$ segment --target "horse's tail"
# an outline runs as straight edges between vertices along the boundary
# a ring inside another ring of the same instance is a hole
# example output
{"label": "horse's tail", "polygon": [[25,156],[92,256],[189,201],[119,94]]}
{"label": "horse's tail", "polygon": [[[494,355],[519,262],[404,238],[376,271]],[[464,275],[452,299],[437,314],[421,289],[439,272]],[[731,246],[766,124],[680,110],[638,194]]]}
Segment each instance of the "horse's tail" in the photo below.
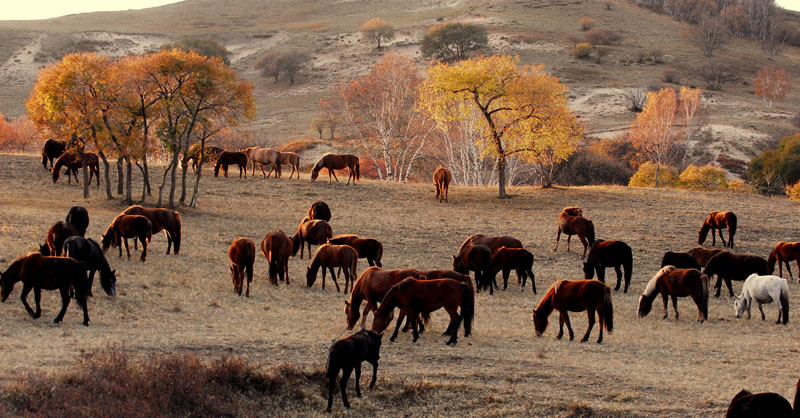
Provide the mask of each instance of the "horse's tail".
{"label": "horse's tail", "polygon": [[783,242],[779,242],[773,249],[768,257],[767,274],[773,274],[775,269],[775,265],[777,261],[779,248]]}
{"label": "horse's tail", "polygon": [[173,210],[175,223],[173,229],[172,233],[173,247],[174,254],[178,254],[180,249],[182,232],[182,222],[180,213]]}
{"label": "horse's tail", "polygon": [[383,248],[382,243],[378,242],[375,258],[374,260],[376,265],[379,267],[382,267],[381,261],[383,253]]}
{"label": "horse's tail", "polygon": [[146,243],[149,244],[150,244],[152,236],[152,231],[153,227],[152,222],[151,223],[148,219],[147,224],[147,228],[145,237],[146,239]]}
{"label": "horse's tail", "polygon": [[788,322],[789,316],[789,295],[788,286],[784,279],[784,287],[782,287],[780,295],[780,299],[782,315],[782,322],[785,326]]}
{"label": "horse's tail", "polygon": [[46,151],[46,146],[43,145],[41,153],[41,162],[44,168],[47,169],[48,162],[49,162]]}
{"label": "horse's tail", "polygon": [[355,168],[356,180],[360,181],[360,162],[358,158],[356,160]]}
{"label": "horse's tail", "polygon": [[603,302],[601,307],[601,311],[603,315],[605,327],[608,332],[611,333],[613,332],[613,306],[611,296],[611,292],[609,287],[605,287],[604,292],[604,297]]}
{"label": "horse's tail", "polygon": [[709,292],[709,276],[705,274],[701,274],[702,290],[702,298],[703,304],[702,311],[704,319],[705,320],[709,319],[708,318]]}
{"label": "horse's tail", "polygon": [[60,175],[60,170],[62,166],[64,163],[60,157],[59,157],[51,168],[52,170],[52,175],[53,183],[57,183],[59,179]]}
{"label": "horse's tail", "polygon": [[473,319],[474,319],[474,293],[471,287],[465,283],[461,283],[462,295],[460,309],[461,307],[461,315],[464,323],[465,337],[471,335]]}
{"label": "horse's tail", "polygon": [[737,217],[733,212],[729,212],[729,215],[726,220],[728,225],[729,239],[729,244],[730,248],[734,248],[734,236],[736,232],[737,226]]}
{"label": "horse's tail", "polygon": [[277,178],[282,176],[281,169],[281,154],[278,150],[275,151],[276,155],[276,174]]}

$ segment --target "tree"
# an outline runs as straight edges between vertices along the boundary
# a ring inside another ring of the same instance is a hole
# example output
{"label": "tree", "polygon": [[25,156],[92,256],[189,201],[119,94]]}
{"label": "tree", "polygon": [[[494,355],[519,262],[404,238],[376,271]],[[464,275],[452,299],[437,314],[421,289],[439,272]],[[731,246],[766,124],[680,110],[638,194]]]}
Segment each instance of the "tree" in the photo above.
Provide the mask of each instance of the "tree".
{"label": "tree", "polygon": [[230,65],[229,57],[230,53],[222,44],[210,38],[192,38],[190,37],[171,43],[166,44],[161,46],[161,50],[176,49],[186,52],[195,52],[198,54],[209,58],[216,57],[222,60],[226,65]]}
{"label": "tree", "polygon": [[794,85],[784,69],[776,69],[771,66],[766,66],[758,71],[756,79],[754,81],[755,95],[761,98],[766,108],[770,109],[774,101],[783,101],[793,86]]}
{"label": "tree", "polygon": [[704,56],[709,57],[727,41],[727,26],[722,17],[715,15],[703,14],[691,35],[693,42],[700,46]]}
{"label": "tree", "polygon": [[710,90],[721,90],[725,84],[738,80],[739,76],[732,68],[725,65],[714,62],[711,62],[700,69],[700,75],[703,80],[706,81],[707,85]]}
{"label": "tree", "polygon": [[784,192],[785,185],[794,183],[800,180],[800,133],[791,136],[783,137],[779,143],[777,149],[765,151],[750,162],[747,173],[748,180],[762,193],[770,195]]}
{"label": "tree", "polygon": [[22,152],[22,153],[35,151],[37,146],[41,146],[41,139],[35,127],[31,121],[27,116],[22,116],[7,120],[4,115],[0,114],[0,150]]}
{"label": "tree", "polygon": [[456,22],[433,26],[422,40],[420,46],[422,55],[426,58],[436,58],[440,60],[451,62],[467,59],[472,51],[480,50],[488,45],[488,35],[486,29],[479,25],[465,23]]}
{"label": "tree", "polygon": [[393,25],[381,18],[372,18],[363,24],[360,29],[364,40],[374,40],[377,44],[376,49],[381,49],[381,41],[391,41],[395,36],[395,29]]}
{"label": "tree", "polygon": [[285,74],[290,79],[290,85],[294,85],[296,74],[311,61],[311,55],[305,52],[293,49],[275,49],[270,51],[261,58],[255,68],[262,70],[262,75],[266,77],[270,76],[274,77],[274,82],[277,83],[281,74]]}
{"label": "tree", "polygon": [[[522,160],[541,165],[549,160],[566,158],[582,133],[576,119],[568,107],[565,95],[567,90],[556,78],[544,73],[543,66],[519,66],[519,57],[503,56],[473,58],[453,65],[440,63],[430,69],[421,89],[420,105],[439,125],[467,118],[476,111],[479,115],[480,142],[483,152],[496,158],[499,194],[499,198],[506,198],[506,158],[517,153]],[[550,184],[543,180],[543,188]]]}

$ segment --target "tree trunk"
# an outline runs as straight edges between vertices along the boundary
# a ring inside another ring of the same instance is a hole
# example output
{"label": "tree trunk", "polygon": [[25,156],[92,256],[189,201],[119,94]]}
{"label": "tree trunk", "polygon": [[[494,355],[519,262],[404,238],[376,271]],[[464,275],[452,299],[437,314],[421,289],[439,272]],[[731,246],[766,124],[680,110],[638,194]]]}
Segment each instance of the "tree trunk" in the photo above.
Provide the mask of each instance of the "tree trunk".
{"label": "tree trunk", "polygon": [[197,168],[192,197],[190,200],[189,206],[193,208],[196,207],[199,195],[199,185],[201,177],[203,162],[205,158],[204,148],[205,150],[205,139],[201,139],[200,146],[200,159],[198,163]]}
{"label": "tree trunk", "polygon": [[499,194],[499,198],[505,198],[507,197],[505,189],[505,164],[506,166],[505,156],[502,154],[498,155],[497,166],[498,180]]}
{"label": "tree trunk", "polygon": [[[143,190],[146,190],[146,194],[149,196],[152,196],[151,185],[149,181],[149,167],[148,167],[146,154],[142,157],[143,173]],[[144,193],[142,199],[144,202]]]}
{"label": "tree trunk", "polygon": [[162,177],[162,181],[159,187],[158,199],[157,204],[158,207],[163,207],[163,190],[166,184],[167,177],[169,174],[171,169],[173,168],[171,162],[165,169],[165,170]]}
{"label": "tree trunk", "polygon": [[113,200],[113,196],[111,191],[110,178],[110,166],[105,155],[102,151],[98,151],[97,155],[98,154],[103,162],[104,169],[105,185],[106,192],[108,200]]}
{"label": "tree trunk", "polygon": [[[188,163],[188,158],[185,154],[182,159],[182,167],[181,192],[179,200],[179,204],[185,204],[186,190],[187,169]],[[202,156],[202,151],[201,154]]]}
{"label": "tree trunk", "polygon": [[123,163],[124,157],[119,157],[117,161],[117,173],[118,177],[117,186],[117,194],[122,196],[123,192],[123,184],[124,180],[123,169]]}
{"label": "tree trunk", "polygon": [[83,196],[85,200],[89,198],[89,183],[87,158],[83,151],[83,147],[79,151],[81,155],[82,165],[83,189]]}
{"label": "tree trunk", "polygon": [[126,169],[127,173],[126,182],[126,204],[131,205],[132,203],[132,165],[130,160],[130,156],[125,157],[126,163]]}
{"label": "tree trunk", "polygon": [[171,162],[172,169],[170,182],[170,186],[168,206],[169,209],[174,209],[176,205],[175,204],[175,194],[177,183],[177,168],[180,151],[179,149],[173,153],[172,164]]}
{"label": "tree trunk", "polygon": [[654,174],[655,188],[658,188],[659,186],[659,175],[660,161],[658,160],[657,159]]}

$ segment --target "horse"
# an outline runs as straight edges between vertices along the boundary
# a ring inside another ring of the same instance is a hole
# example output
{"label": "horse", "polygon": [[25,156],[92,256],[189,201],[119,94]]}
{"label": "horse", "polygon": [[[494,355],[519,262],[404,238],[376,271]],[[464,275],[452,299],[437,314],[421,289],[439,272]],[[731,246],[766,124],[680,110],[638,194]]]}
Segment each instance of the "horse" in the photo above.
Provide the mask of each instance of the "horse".
{"label": "horse", "polygon": [[800,415],[800,380],[797,381],[794,403],[794,408],[782,395],[772,392],[764,392],[754,394],[744,388],[733,397],[726,412],[725,418],[792,418]]}
{"label": "horse", "polygon": [[493,254],[502,247],[511,248],[523,248],[521,241],[515,238],[508,236],[488,236],[484,234],[473,234],[464,241],[459,248],[459,254],[467,245],[483,245],[488,247]]}
{"label": "horse", "polygon": [[750,275],[754,273],[761,275],[767,275],[767,262],[764,258],[757,256],[745,254],[732,254],[727,251],[723,251],[711,257],[702,272],[711,278],[716,273],[717,279],[715,286],[716,290],[715,297],[719,297],[723,279],[730,293],[730,297],[735,297],[731,285],[731,280],[743,281]]}
{"label": "horse", "polygon": [[195,173],[201,159],[201,154],[202,152],[202,162],[209,162],[217,159],[220,153],[224,151],[222,148],[214,146],[203,147],[201,152],[201,143],[195,143],[188,149],[182,161],[182,167],[186,167],[189,161],[192,161],[192,169]]}
{"label": "horse", "polygon": [[[63,306],[53,323],[58,323],[62,321],[70,301],[70,289],[74,289],[76,300],[83,310],[83,325],[88,326],[89,321],[87,304],[89,284],[86,272],[86,268],[83,263],[68,257],[49,257],[36,253],[32,253],[18,258],[11,262],[6,271],[0,273],[0,301],[5,302],[12,291],[15,284],[20,281],[24,282],[20,297],[26,310],[33,319],[41,317],[40,297],[42,289],[49,290],[59,289]],[[27,295],[32,289],[34,293],[36,306],[35,312],[27,303]]]}
{"label": "horse", "polygon": [[71,236],[65,240],[63,244],[64,256],[83,262],[88,270],[89,285],[88,290],[89,296],[92,296],[92,289],[95,272],[99,270],[101,285],[106,294],[110,296],[115,296],[116,270],[112,270],[109,265],[103,251],[98,243],[92,239],[79,236]]}
{"label": "horse", "polygon": [[566,322],[570,340],[574,340],[574,335],[568,315],[568,311],[577,312],[587,311],[588,319],[588,328],[580,342],[586,342],[595,323],[595,311],[597,313],[600,329],[597,344],[602,343],[604,326],[609,333],[613,333],[613,309],[610,288],[603,283],[595,280],[584,280],[570,281],[565,279],[558,281],[552,285],[533,312],[533,319],[535,332],[538,338],[544,333],[548,324],[548,317],[553,310],[559,310],[559,322],[560,330],[556,338],[561,339],[563,335],[563,326]]}
{"label": "horse", "polygon": [[765,315],[761,304],[779,301],[778,307],[779,309],[778,318],[775,324],[780,324],[782,318],[784,326],[788,323],[789,317],[789,289],[787,281],[781,277],[770,275],[762,276],[755,274],[751,274],[744,282],[741,294],[735,298],[734,305],[736,316],[739,319],[746,310],[748,318],[751,319],[750,309],[754,300],[756,301],[763,321],[765,320]]}
{"label": "horse", "polygon": [[49,139],[44,142],[42,147],[41,154],[41,161],[44,168],[48,170],[48,163],[52,168],[54,160],[63,154],[67,146],[67,142],[53,139]]}
{"label": "horse", "polygon": [[234,292],[241,296],[245,275],[247,276],[247,287],[245,296],[249,298],[249,290],[253,275],[253,266],[255,259],[255,244],[251,239],[239,237],[233,241],[228,250],[228,257],[231,263],[229,267],[231,272],[234,288]]}
{"label": "horse", "polygon": [[369,388],[373,389],[376,382],[382,335],[369,330],[362,330],[350,336],[334,342],[329,351],[326,372],[326,377],[328,381],[328,401],[327,412],[331,412],[335,382],[340,370],[342,371],[342,377],[340,381],[340,387],[343,403],[346,408],[350,407],[346,393],[347,383],[354,368],[357,376],[355,386],[357,396],[361,397],[360,386],[361,362],[366,361],[373,366],[373,373]]}
{"label": "horse", "polygon": [[256,165],[258,165],[264,177],[270,176],[264,171],[264,166],[270,167],[269,175],[274,169],[276,178],[281,177],[281,167],[280,163],[281,159],[281,153],[275,149],[256,146],[244,149],[244,152],[247,156],[248,160],[252,162],[252,174],[254,176]]}
{"label": "horse", "polygon": [[278,276],[282,282],[285,279],[287,285],[289,284],[288,263],[288,258],[292,255],[293,239],[288,237],[286,233],[279,229],[275,231],[267,233],[261,242],[260,249],[263,256],[268,260],[269,266],[268,276],[271,284],[278,286]]}
{"label": "horse", "polygon": [[383,247],[381,242],[373,238],[359,238],[358,236],[351,234],[343,234],[332,238],[328,241],[332,244],[343,245],[348,245],[354,248],[357,252],[359,258],[366,258],[370,266],[375,266],[382,267],[381,260],[383,252]]}
{"label": "horse", "polygon": [[309,260],[312,256],[311,251],[311,245],[321,245],[327,243],[328,239],[332,238],[332,229],[329,223],[323,220],[305,220],[300,223],[296,232],[292,237],[292,255],[296,256],[298,250],[300,250],[300,258],[303,259],[303,250],[304,244],[308,243]]}
{"label": "horse", "polygon": [[672,265],[680,269],[686,269],[688,268],[700,270],[701,267],[697,261],[690,253],[686,252],[665,252],[662,258],[661,266],[662,268],[668,265]]}
{"label": "horse", "polygon": [[673,266],[669,265],[660,269],[647,284],[644,291],[640,297],[637,313],[640,318],[646,317],[652,309],[653,302],[660,292],[663,300],[664,312],[662,319],[668,318],[668,297],[671,296],[676,320],[680,317],[677,308],[677,298],[689,296],[693,299],[698,309],[698,322],[703,322],[708,319],[709,277],[696,269],[678,269]]}
{"label": "horse", "polygon": [[512,248],[500,247],[491,257],[490,262],[492,267],[491,274],[492,282],[499,271],[503,271],[504,290],[506,290],[508,285],[508,279],[511,269],[515,270],[517,275],[518,281],[524,289],[527,278],[530,277],[532,290],[536,295],[535,277],[532,271],[532,267],[534,260],[533,254],[526,250],[521,248]]}
{"label": "horse", "polygon": [[142,243],[142,253],[139,261],[145,262],[146,258],[147,245],[150,242],[152,234],[152,224],[147,217],[140,215],[129,215],[123,214],[117,216],[111,223],[104,234],[102,234],[102,245],[104,253],[110,246],[119,247],[119,257],[122,257],[122,249],[121,242],[124,238],[125,248],[130,261],[130,253],[127,239],[135,237],[139,239]]}
{"label": "horse", "polygon": [[239,178],[241,179],[243,171],[245,179],[247,178],[246,169],[247,171],[248,157],[244,152],[234,151],[222,151],[218,157],[214,169],[214,174],[215,178],[218,177],[219,171],[221,166],[226,179],[228,176],[228,165],[236,164],[239,168],[240,172]]}
{"label": "horse", "polygon": [[447,203],[447,198],[449,186],[452,180],[452,175],[450,171],[446,168],[440,165],[439,165],[434,172],[432,177],[435,187],[436,193],[436,197],[439,201],[440,204],[443,200]]}
{"label": "horse", "polygon": [[695,247],[686,252],[691,255],[695,260],[700,267],[705,267],[705,266],[710,258],[719,253],[725,251],[720,249],[707,249],[700,247]]}
{"label": "horse", "polygon": [[[411,321],[413,334],[413,342],[418,341],[419,335],[417,324],[419,315],[425,324],[429,321],[431,312],[443,308],[447,311],[450,317],[450,323],[443,335],[450,335],[446,345],[455,345],[457,341],[457,333],[462,321],[464,322],[465,337],[471,335],[472,325],[474,314],[474,292],[468,284],[451,279],[422,280],[407,278],[394,286],[387,292],[374,316],[372,327],[376,332],[381,333],[387,328],[394,315],[394,307],[404,310]],[[460,306],[460,314],[457,312]]]}
{"label": "horse", "polygon": [[69,237],[79,235],[75,227],[68,223],[62,221],[58,221],[49,228],[46,238],[46,243],[40,246],[40,254],[47,256],[61,256],[64,241]]}
{"label": "horse", "polygon": [[289,179],[291,179],[295,172],[297,173],[297,178],[299,181],[299,166],[300,158],[299,154],[293,152],[281,151],[280,154],[280,165],[287,165],[291,167],[291,171]]}
{"label": "horse", "polygon": [[[734,237],[736,232],[737,222],[737,217],[732,211],[715,211],[710,213],[698,232],[698,245],[703,245],[709,231],[711,229],[712,245],[713,247],[715,244],[715,237],[714,230],[718,230],[717,231],[724,247],[733,248],[734,244]],[[728,228],[729,236],[729,242],[726,244],[721,230]]]}
{"label": "horse", "polygon": [[330,223],[331,217],[331,212],[329,206],[325,202],[321,201],[315,201],[309,209],[307,217],[311,220],[320,219]]}
{"label": "horse", "polygon": [[152,234],[156,234],[163,230],[168,241],[168,246],[166,252],[168,256],[171,247],[175,255],[179,253],[181,244],[182,232],[182,223],[180,213],[173,210],[162,208],[146,208],[139,205],[132,205],[124,210],[121,214],[132,215],[142,215],[149,219],[152,225]]}
{"label": "horse", "polygon": [[85,207],[79,206],[73,206],[69,210],[67,215],[65,221],[73,226],[77,232],[78,236],[84,237],[89,224],[89,217],[88,212]]}
{"label": "horse", "polygon": [[800,242],[792,242],[788,243],[782,241],[777,243],[768,258],[768,265],[767,274],[774,274],[776,261],[778,264],[779,274],[782,278],[782,263],[784,263],[790,276],[790,280],[793,280],[792,273],[790,268],[789,261],[794,260],[797,264],[799,272],[800,270]]}
{"label": "horse", "polygon": [[587,247],[593,243],[595,239],[595,232],[593,223],[582,216],[582,209],[578,207],[565,207],[559,215],[557,222],[558,226],[557,235],[553,249],[553,252],[557,250],[560,237],[562,231],[567,237],[567,252],[570,248],[571,235],[577,235],[584,247],[582,258],[586,256]]}
{"label": "horse", "polygon": [[492,262],[492,253],[488,246],[482,245],[468,245],[453,258],[453,270],[459,273],[468,274],[470,270],[475,272],[475,278],[476,288],[479,292],[482,285],[485,291],[488,286],[491,295],[493,295],[492,271],[493,267]]}
{"label": "horse", "polygon": [[321,169],[326,168],[329,174],[329,184],[331,181],[331,174],[337,183],[338,181],[334,170],[348,169],[349,175],[347,184],[349,185],[352,178],[355,186],[356,181],[360,179],[360,166],[359,159],[357,156],[349,154],[335,154],[325,153],[316,163],[312,169],[311,174],[311,181],[314,182],[317,178]]}
{"label": "horse", "polygon": [[90,152],[86,152],[82,154],[75,151],[66,151],[58,157],[53,165],[52,174],[53,183],[57,183],[60,177],[60,172],[62,165],[67,167],[68,181],[71,185],[71,178],[70,174],[74,176],[78,184],[80,183],[78,178],[77,169],[82,167],[83,159],[86,160],[89,171],[89,183],[91,183],[92,177],[96,176],[97,185],[99,188],[99,160],[97,154]]}
{"label": "horse", "polygon": [[622,276],[621,266],[624,271],[624,276],[625,282],[623,293],[627,293],[628,288],[631,280],[633,259],[632,250],[627,244],[621,241],[611,241],[597,240],[590,245],[590,249],[583,266],[586,280],[593,279],[596,270],[598,280],[604,283],[605,267],[614,267],[617,277],[617,281],[614,291],[618,291],[620,287]]}
{"label": "horse", "polygon": [[338,293],[340,290],[333,267],[339,267],[343,270],[345,282],[344,289],[345,294],[348,290],[348,283],[352,284],[356,281],[358,254],[354,248],[347,245],[334,245],[327,243],[319,247],[310,265],[307,270],[307,287],[312,287],[316,279],[320,266],[322,269],[322,288],[324,291],[325,285],[326,267],[330,272]]}

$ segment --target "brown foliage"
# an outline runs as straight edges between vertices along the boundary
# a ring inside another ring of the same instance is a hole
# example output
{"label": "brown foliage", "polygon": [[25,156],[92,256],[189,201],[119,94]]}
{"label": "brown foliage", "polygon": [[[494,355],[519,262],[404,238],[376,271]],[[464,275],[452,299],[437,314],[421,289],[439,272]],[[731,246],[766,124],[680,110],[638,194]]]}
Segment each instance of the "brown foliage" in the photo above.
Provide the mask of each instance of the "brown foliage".
{"label": "brown foliage", "polygon": [[607,29],[601,28],[597,28],[587,31],[584,35],[585,41],[593,45],[609,45],[618,43],[622,37],[619,33]]}
{"label": "brown foliage", "polygon": [[754,81],[755,95],[761,97],[766,107],[770,109],[774,101],[783,101],[793,86],[794,85],[784,69],[776,69],[769,65],[759,70]]}
{"label": "brown foliage", "polygon": [[31,121],[25,116],[19,117],[8,120],[0,113],[0,150],[8,152],[36,152],[41,145],[41,139],[38,132]]}

